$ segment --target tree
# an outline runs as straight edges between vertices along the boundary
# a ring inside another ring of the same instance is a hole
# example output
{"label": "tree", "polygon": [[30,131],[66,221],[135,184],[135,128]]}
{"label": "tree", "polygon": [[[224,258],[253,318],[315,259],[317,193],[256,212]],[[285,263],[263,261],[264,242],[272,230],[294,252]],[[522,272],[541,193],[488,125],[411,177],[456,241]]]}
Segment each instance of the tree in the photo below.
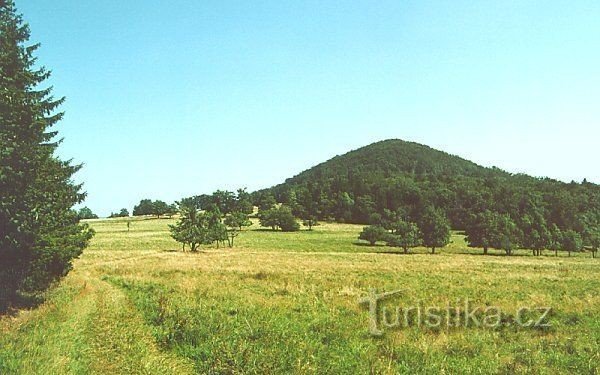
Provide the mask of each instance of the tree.
{"label": "tree", "polygon": [[406,220],[407,216],[408,216],[404,210],[400,209],[393,211],[385,209],[382,219],[383,227],[387,230],[389,230],[392,234],[396,234],[399,230],[405,229]]}
{"label": "tree", "polygon": [[558,256],[558,252],[561,248],[562,244],[562,232],[559,227],[555,224],[552,224],[549,231],[550,231],[550,236],[549,249],[554,251],[555,252],[555,256]]}
{"label": "tree", "polygon": [[495,240],[498,236],[498,231],[500,215],[489,210],[485,210],[471,217],[466,226],[465,231],[467,235],[466,237],[469,247],[478,247],[483,248],[484,255],[488,255],[488,250],[496,240]]}
{"label": "tree", "polygon": [[152,209],[151,214],[156,215],[158,219],[159,218],[164,215],[168,213],[170,209],[169,205],[165,202],[160,200],[155,200],[157,201],[152,202]]}
{"label": "tree", "polygon": [[134,206],[133,213],[134,216],[138,216],[153,215],[155,214],[154,203],[149,199],[142,199],[139,203],[138,205]]}
{"label": "tree", "polygon": [[590,236],[590,244],[592,256],[594,259],[600,247],[600,229],[596,228],[594,232]]}
{"label": "tree", "polygon": [[234,247],[234,239],[239,236],[241,229],[240,230],[238,226],[231,226],[226,224],[226,229],[225,227],[227,239],[230,248]]}
{"label": "tree", "polygon": [[246,188],[242,188],[237,190],[237,195],[234,207],[234,211],[240,212],[249,215],[253,213],[254,209],[250,193],[247,192]]}
{"label": "tree", "polygon": [[260,210],[258,214],[260,226],[265,227],[271,227],[273,231],[277,229],[278,223],[278,208],[271,208],[264,210]]}
{"label": "tree", "polygon": [[520,213],[518,217],[517,225],[522,234],[520,245],[524,248],[533,250],[533,256],[541,256],[543,250],[549,247],[551,240],[551,234],[548,228],[546,219],[542,207],[541,198],[532,193],[528,193],[522,200]]}
{"label": "tree", "polygon": [[226,217],[224,221],[227,226],[233,228],[237,228],[241,231],[243,227],[251,226],[252,222],[249,218],[248,214],[240,211],[234,211]]}
{"label": "tree", "polygon": [[277,224],[283,232],[292,232],[297,231],[301,228],[293,214],[292,209],[288,206],[282,206],[278,210],[277,215],[277,219],[278,223]]}
{"label": "tree", "polygon": [[218,250],[220,243],[224,243],[225,241],[229,241],[229,246],[232,247],[232,243],[229,240],[229,232],[227,226],[220,221],[214,222],[209,222],[209,226],[208,230],[209,234],[209,243],[216,242]]}
{"label": "tree", "polygon": [[316,216],[308,216],[303,219],[303,225],[307,227],[309,231],[312,231],[313,227],[318,226],[320,225],[318,221]]}
{"label": "tree", "polygon": [[442,211],[429,206],[425,211],[421,219],[420,225],[419,227],[423,236],[423,245],[432,249],[432,254],[435,254],[435,249],[448,245],[450,241],[450,225],[448,219]]}
{"label": "tree", "polygon": [[172,238],[181,243],[184,251],[187,244],[192,252],[196,252],[201,244],[208,244],[212,242],[211,233],[209,233],[208,219],[206,215],[199,211],[197,207],[189,200],[183,200],[179,203],[180,217],[175,225],[169,225]]}
{"label": "tree", "polygon": [[93,213],[91,209],[87,207],[82,207],[78,212],[78,217],[80,220],[97,219],[98,219],[98,216],[97,215]]}
{"label": "tree", "polygon": [[344,191],[339,194],[334,202],[334,214],[336,218],[339,222],[347,222],[351,221],[352,217],[352,211],[354,204],[353,200],[348,193]]}
{"label": "tree", "polygon": [[271,208],[267,210],[259,211],[259,221],[261,226],[266,227],[271,227],[274,231],[278,228],[285,232],[289,232],[298,231],[300,227],[294,216],[290,207],[282,205],[283,206]]}
{"label": "tree", "polygon": [[[134,206],[133,213],[134,216],[146,216],[150,215],[155,216],[159,218],[164,215],[173,216],[177,211],[177,207],[174,203],[170,205],[163,201],[159,200],[153,201],[150,199],[142,199],[138,205]],[[193,198],[185,198],[196,206],[197,200]]]}
{"label": "tree", "polygon": [[111,213],[109,217],[110,218],[116,218],[129,217],[129,212],[126,208],[122,208],[118,213]]}
{"label": "tree", "polygon": [[93,231],[83,224],[79,224],[79,217],[72,207],[85,199],[80,185],[73,184],[72,177],[81,167],[59,159],[54,155],[61,141],[54,140],[58,133],[50,129],[63,118],[63,114],[55,112],[65,99],[53,99],[50,88],[39,88],[50,76],[50,72],[43,68],[36,68],[35,52],[40,45],[27,45],[30,34],[28,26],[17,13],[13,0],[0,0],[0,233],[0,312],[5,311],[14,304],[19,294],[31,295],[41,293],[54,282],[65,276],[72,267],[72,260],[80,255],[93,235]]}
{"label": "tree", "polygon": [[173,204],[168,205],[166,210],[165,210],[164,214],[170,218],[174,215],[178,213],[177,205],[173,203]]}
{"label": "tree", "polygon": [[376,212],[376,206],[374,201],[370,195],[365,195],[357,197],[354,207],[353,218],[355,222],[362,223],[370,223],[371,216]]}
{"label": "tree", "polygon": [[266,211],[271,209],[274,208],[277,203],[275,199],[271,193],[267,193],[267,194],[262,195],[259,199],[258,203],[259,211]]}
{"label": "tree", "polygon": [[[511,217],[487,210],[483,211],[471,217],[467,222],[465,230],[467,234],[466,239],[470,247],[482,247],[486,256],[490,247],[504,250],[507,255],[511,255],[515,247],[518,246],[520,239],[523,238],[523,234]],[[541,243],[541,240],[529,240],[531,244]],[[537,233],[533,231],[529,233]],[[546,239],[544,243],[548,243]]]}
{"label": "tree", "polygon": [[389,234],[386,238],[388,246],[395,247],[401,247],[406,255],[409,251],[409,249],[420,245],[422,236],[418,227],[415,223],[409,222],[402,220],[398,220],[394,225],[394,232]]}
{"label": "tree", "polygon": [[[212,204],[216,206],[221,213],[225,215],[231,213],[235,209],[236,203],[236,198],[234,193],[230,191],[217,190],[217,191],[213,193],[211,198]],[[205,209],[210,210],[207,206]]]}
{"label": "tree", "polygon": [[583,234],[583,244],[589,247],[589,249],[592,253],[592,257],[595,258],[599,248],[600,248],[600,223],[591,223],[587,222]]}
{"label": "tree", "polygon": [[228,231],[226,225],[222,223],[222,214],[216,205],[214,205],[211,210],[203,212],[203,215],[207,230],[208,235],[207,238],[207,243],[211,243],[216,242],[218,249],[221,243],[228,241]]}
{"label": "tree", "polygon": [[504,250],[508,256],[512,255],[512,251],[518,246],[519,242],[519,238],[522,238],[522,234],[515,223],[509,215],[503,215],[499,218],[497,230],[497,234],[494,238],[494,242],[492,244],[493,247]]}
{"label": "tree", "polygon": [[562,237],[562,241],[561,245],[563,250],[568,252],[569,258],[572,252],[577,252],[581,250],[583,246],[583,242],[580,234],[573,230],[568,230],[563,233]]}
{"label": "tree", "polygon": [[375,225],[371,225],[363,228],[363,231],[359,234],[359,239],[362,240],[368,241],[371,246],[375,245],[377,241],[385,240],[388,233],[383,227]]}
{"label": "tree", "polygon": [[296,193],[294,189],[289,189],[280,194],[280,202],[284,205],[291,208],[292,212],[293,213],[297,213],[298,205],[298,201]]}

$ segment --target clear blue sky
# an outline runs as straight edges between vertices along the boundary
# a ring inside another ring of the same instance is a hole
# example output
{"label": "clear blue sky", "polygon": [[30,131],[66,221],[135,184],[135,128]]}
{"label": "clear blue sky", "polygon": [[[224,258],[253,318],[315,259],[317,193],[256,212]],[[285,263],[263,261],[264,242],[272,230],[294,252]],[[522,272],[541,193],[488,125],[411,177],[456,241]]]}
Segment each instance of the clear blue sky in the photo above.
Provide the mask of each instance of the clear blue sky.
{"label": "clear blue sky", "polygon": [[569,181],[587,179],[600,184],[600,103],[600,1],[301,1],[17,0],[17,5],[31,26],[33,41],[43,43],[38,55],[41,63],[52,69],[55,94],[67,96],[65,119],[57,128],[65,139],[59,155],[86,164],[77,177],[89,194],[86,204],[102,216],[147,197],[170,201],[220,188],[233,189],[244,186],[251,190],[268,187],[331,157],[378,140],[397,138],[419,142],[472,160],[483,165]]}

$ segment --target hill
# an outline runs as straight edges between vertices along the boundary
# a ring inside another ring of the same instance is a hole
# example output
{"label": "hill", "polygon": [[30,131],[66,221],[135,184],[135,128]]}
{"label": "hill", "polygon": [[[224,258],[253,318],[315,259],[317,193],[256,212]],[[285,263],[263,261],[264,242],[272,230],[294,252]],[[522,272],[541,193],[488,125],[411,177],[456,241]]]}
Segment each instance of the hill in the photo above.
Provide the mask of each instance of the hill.
{"label": "hill", "polygon": [[272,195],[278,201],[292,206],[299,216],[314,215],[322,219],[330,219],[342,222],[369,223],[390,212],[399,213],[403,216],[416,221],[425,207],[432,205],[444,211],[455,229],[463,229],[476,213],[488,210],[509,215],[517,219],[524,216],[543,217],[548,228],[554,224],[562,230],[572,229],[583,232],[587,222],[600,223],[600,186],[588,182],[576,183],[565,183],[548,178],[537,178],[522,174],[512,174],[497,168],[487,168],[459,157],[419,144],[395,139],[378,142],[331,159],[299,174],[274,187],[253,193],[257,205]]}

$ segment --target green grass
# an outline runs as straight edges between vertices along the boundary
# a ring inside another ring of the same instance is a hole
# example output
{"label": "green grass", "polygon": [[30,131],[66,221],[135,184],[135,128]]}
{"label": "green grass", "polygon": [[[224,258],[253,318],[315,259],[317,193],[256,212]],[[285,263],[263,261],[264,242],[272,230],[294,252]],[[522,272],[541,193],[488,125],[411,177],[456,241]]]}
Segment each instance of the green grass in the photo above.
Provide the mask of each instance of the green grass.
{"label": "green grass", "polygon": [[[197,254],[179,252],[180,246],[169,238],[167,226],[171,220],[134,220],[128,233],[125,220],[104,220],[90,222],[98,234],[68,277],[50,293],[45,304],[33,310],[0,319],[0,373],[34,374],[93,373],[151,374],[222,373],[481,373],[598,374],[600,345],[600,262],[589,255],[532,257],[524,250],[509,258],[493,251],[491,256],[481,256],[481,250],[467,248],[461,235],[454,233],[452,244],[436,255],[429,255],[427,249],[415,249],[412,255],[402,255],[384,246],[369,247],[355,242],[361,226],[325,223],[311,232],[283,233],[249,229],[240,236],[234,249],[207,248]],[[510,313],[522,306],[552,306],[551,329],[504,328],[500,329],[471,328],[429,329],[416,327],[388,330],[381,339],[368,335],[368,311],[357,300],[372,288],[383,291],[402,289],[403,294],[391,302],[405,306],[420,304],[444,307],[466,297],[476,306],[495,305]]]}

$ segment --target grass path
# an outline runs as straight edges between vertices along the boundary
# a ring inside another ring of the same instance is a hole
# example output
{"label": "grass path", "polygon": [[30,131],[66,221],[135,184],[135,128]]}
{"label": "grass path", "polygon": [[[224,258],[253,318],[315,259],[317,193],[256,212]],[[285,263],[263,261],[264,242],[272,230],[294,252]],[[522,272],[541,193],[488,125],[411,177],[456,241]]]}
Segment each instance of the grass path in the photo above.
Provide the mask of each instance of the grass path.
{"label": "grass path", "polygon": [[2,320],[2,330],[4,334],[0,341],[2,348],[0,358],[0,373],[39,374],[185,374],[193,373],[193,366],[183,359],[159,350],[147,326],[138,312],[121,290],[86,270],[75,270],[60,287],[54,291],[47,302],[37,310],[26,312],[15,318]]}

